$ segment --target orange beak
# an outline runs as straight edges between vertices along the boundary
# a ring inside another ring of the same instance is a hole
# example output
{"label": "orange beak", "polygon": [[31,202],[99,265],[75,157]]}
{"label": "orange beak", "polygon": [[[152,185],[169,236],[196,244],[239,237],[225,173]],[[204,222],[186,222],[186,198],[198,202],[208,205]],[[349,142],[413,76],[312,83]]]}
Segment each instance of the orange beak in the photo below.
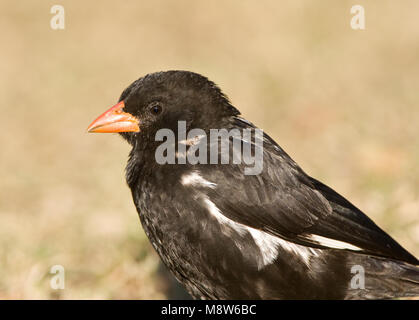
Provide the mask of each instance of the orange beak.
{"label": "orange beak", "polygon": [[121,101],[101,115],[89,125],[86,132],[103,133],[133,132],[140,132],[139,124],[139,120],[135,117],[129,113],[123,112],[122,110],[124,107],[124,101]]}

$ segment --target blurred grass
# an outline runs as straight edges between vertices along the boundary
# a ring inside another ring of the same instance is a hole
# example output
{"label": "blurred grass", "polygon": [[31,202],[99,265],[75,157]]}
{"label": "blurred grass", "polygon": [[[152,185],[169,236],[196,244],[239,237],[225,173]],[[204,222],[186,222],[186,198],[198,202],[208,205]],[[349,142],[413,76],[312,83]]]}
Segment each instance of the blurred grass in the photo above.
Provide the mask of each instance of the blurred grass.
{"label": "blurred grass", "polygon": [[[0,225],[0,298],[61,298],[65,299],[84,298],[164,298],[166,283],[157,275],[158,259],[142,230],[124,178],[124,168],[129,148],[120,138],[107,135],[86,135],[85,130],[90,121],[115,102],[124,88],[135,79],[149,72],[172,69],[184,69],[202,73],[219,84],[245,116],[273,136],[307,172],[325,182],[350,199],[415,255],[419,256],[419,100],[418,81],[419,23],[417,17],[419,1],[363,1],[366,13],[366,31],[354,31],[349,26],[351,1],[238,1],[112,1],[88,2],[58,1],[66,10],[66,28],[62,31],[50,30],[52,1],[35,2],[26,0],[17,2],[0,1],[0,86],[1,90]],[[56,264],[64,265],[66,272],[66,290],[50,290],[50,267]]]}

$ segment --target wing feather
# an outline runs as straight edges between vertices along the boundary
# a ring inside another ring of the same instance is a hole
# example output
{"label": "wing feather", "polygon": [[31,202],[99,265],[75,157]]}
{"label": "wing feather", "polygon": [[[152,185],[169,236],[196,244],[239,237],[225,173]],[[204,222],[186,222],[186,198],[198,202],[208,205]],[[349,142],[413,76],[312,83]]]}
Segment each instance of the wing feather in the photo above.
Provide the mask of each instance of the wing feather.
{"label": "wing feather", "polygon": [[[210,166],[202,166],[204,178],[217,184],[216,188],[208,190],[208,194],[220,211],[230,219],[293,242],[309,246],[328,248],[324,241],[315,241],[321,238],[347,243],[349,248],[355,249],[359,252],[401,260],[418,265],[418,260],[403,248],[361,211],[339,194],[319,181],[308,176],[270,137],[265,134],[264,139],[264,162],[263,171],[258,175],[244,175],[244,165],[230,165],[228,170],[222,170],[223,165],[217,170]],[[252,126],[249,122],[243,122],[239,120],[240,125],[246,127]]]}

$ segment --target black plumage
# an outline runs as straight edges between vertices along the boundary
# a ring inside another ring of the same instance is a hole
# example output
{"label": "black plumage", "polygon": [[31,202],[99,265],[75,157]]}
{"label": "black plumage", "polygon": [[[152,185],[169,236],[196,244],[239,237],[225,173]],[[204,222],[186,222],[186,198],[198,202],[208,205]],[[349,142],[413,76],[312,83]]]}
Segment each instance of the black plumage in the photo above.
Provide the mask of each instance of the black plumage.
{"label": "black plumage", "polygon": [[[263,171],[256,175],[244,175],[245,164],[157,164],[154,153],[162,141],[155,141],[156,131],[166,127],[176,133],[179,120],[186,121],[186,129],[201,128],[206,134],[211,129],[255,129],[254,125],[240,117],[239,112],[215,84],[199,74],[183,71],[170,71],[151,74],[137,80],[124,91],[120,99],[124,104],[123,111],[139,119],[140,131],[120,133],[132,146],[126,170],[126,178],[144,229],[152,244],[165,264],[195,298],[222,299],[378,299],[419,295],[419,275],[418,260],[403,248],[356,207],[329,187],[307,175],[267,134],[263,135]],[[365,272],[365,288],[351,288],[354,266],[361,266]]]}

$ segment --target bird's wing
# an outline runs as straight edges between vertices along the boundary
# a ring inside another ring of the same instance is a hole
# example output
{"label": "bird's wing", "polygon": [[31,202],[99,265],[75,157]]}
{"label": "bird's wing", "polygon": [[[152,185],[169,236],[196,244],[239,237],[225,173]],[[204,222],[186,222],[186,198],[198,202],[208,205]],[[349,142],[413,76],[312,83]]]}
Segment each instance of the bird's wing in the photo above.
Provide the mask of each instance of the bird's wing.
{"label": "bird's wing", "polygon": [[232,220],[296,243],[315,247],[344,249],[401,260],[418,265],[418,260],[404,249],[370,219],[352,204],[333,190],[320,182],[308,176],[269,136],[265,135],[263,153],[263,171],[257,175],[244,175],[244,165],[229,165],[227,170],[222,169],[223,165],[220,165],[221,170],[205,169],[203,173],[206,180],[216,183],[216,187],[209,190],[207,194],[223,215]]}

